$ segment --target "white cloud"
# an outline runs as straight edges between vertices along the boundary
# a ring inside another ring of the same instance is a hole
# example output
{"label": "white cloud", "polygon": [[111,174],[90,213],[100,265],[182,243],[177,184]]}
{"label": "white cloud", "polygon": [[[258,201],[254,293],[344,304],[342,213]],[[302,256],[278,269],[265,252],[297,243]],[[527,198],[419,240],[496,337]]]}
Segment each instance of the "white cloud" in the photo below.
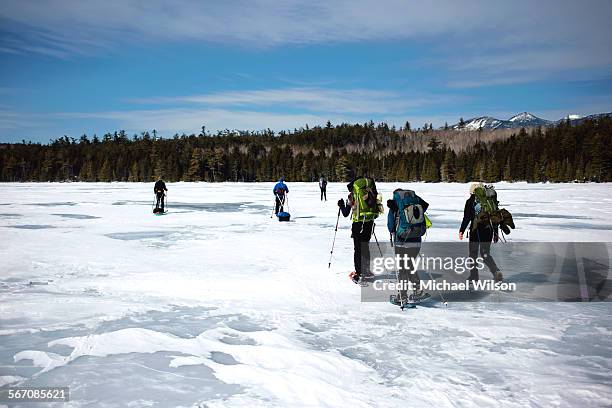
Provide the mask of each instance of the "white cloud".
{"label": "white cloud", "polygon": [[308,124],[311,126],[325,123],[328,119],[335,123],[339,123],[345,120],[350,120],[351,116],[299,113],[294,114],[290,113],[263,112],[243,110],[207,109],[196,109],[188,108],[182,109],[170,108],[143,110],[94,112],[88,113],[64,113],[56,114],[55,117],[63,119],[88,119],[103,120],[112,123],[114,127],[108,129],[124,129],[130,132],[139,132],[146,129],[155,129],[162,135],[168,136],[178,133],[198,133],[204,124],[208,130],[214,131],[226,129],[235,130],[261,130],[270,128],[277,131],[282,130],[291,130]]}
{"label": "white cloud", "polygon": [[405,112],[412,108],[419,108],[436,105],[456,103],[464,98],[452,95],[409,95],[398,92],[363,89],[296,88],[279,88],[274,89],[230,91],[196,95],[175,97],[155,97],[138,99],[133,101],[140,103],[153,104],[186,104],[205,105],[219,107],[246,107],[250,109],[258,107],[273,107],[277,109],[299,109],[303,111],[315,112],[365,114],[385,114]]}
{"label": "white cloud", "polygon": [[[79,0],[25,1],[0,0],[0,21],[5,33],[0,44],[5,50],[65,54],[89,52],[127,43],[150,43],[184,41],[237,44],[246,47],[269,47],[289,44],[338,43],[393,40],[412,41],[427,40],[435,37],[443,53],[451,50],[473,52],[465,58],[469,61],[479,61],[478,50],[495,47],[503,51],[522,53],[529,57],[531,51],[553,47],[559,49],[567,61],[583,60],[585,64],[610,64],[610,53],[589,52],[585,57],[584,50],[604,50],[608,48],[612,30],[608,20],[612,10],[612,1],[594,0],[587,3],[565,0],[493,2],[486,0],[448,0],[426,1],[384,0],[288,0],[280,2],[273,0],[249,0],[200,2],[187,0],[149,0],[145,2],[134,0],[83,1]],[[542,64],[528,57],[524,64]]]}
{"label": "white cloud", "polygon": [[[344,122],[361,123],[371,120],[387,122],[401,126],[409,116],[415,116],[422,108],[452,106],[467,99],[461,96],[437,94],[411,94],[404,92],[386,90],[309,88],[276,88],[269,89],[217,92],[205,94],[171,97],[157,97],[133,99],[138,107],[121,110],[110,110],[90,112],[18,113],[0,110],[0,129],[41,129],[45,127],[58,134],[80,135],[84,132],[91,133],[92,127],[99,133],[121,129],[131,132],[139,132],[146,129],[156,129],[162,134],[167,136],[176,133],[197,133],[204,124],[211,131],[227,129],[238,130],[260,130],[270,128],[277,131],[294,129],[308,124],[312,126],[325,124],[329,120],[336,124]],[[74,127],[76,123],[86,123],[87,128]]]}

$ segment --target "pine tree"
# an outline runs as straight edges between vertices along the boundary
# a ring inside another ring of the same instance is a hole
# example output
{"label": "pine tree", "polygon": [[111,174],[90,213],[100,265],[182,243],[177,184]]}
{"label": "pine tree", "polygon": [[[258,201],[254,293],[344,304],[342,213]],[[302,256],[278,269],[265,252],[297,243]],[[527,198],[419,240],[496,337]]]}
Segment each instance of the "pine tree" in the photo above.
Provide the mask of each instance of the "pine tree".
{"label": "pine tree", "polygon": [[454,152],[450,149],[446,149],[443,162],[441,168],[441,180],[444,182],[452,182],[456,181],[455,174],[456,176],[456,156]]}
{"label": "pine tree", "polygon": [[102,182],[108,182],[113,181],[112,178],[112,170],[111,165],[108,159],[109,158],[105,159],[99,173],[99,180]]}
{"label": "pine tree", "polygon": [[350,173],[350,171],[349,162],[346,156],[341,156],[336,164],[335,170],[336,174],[336,179],[339,181],[349,181]]}
{"label": "pine tree", "polygon": [[440,177],[439,170],[435,161],[434,156],[428,155],[425,160],[423,167],[422,176],[422,180],[426,182],[440,182]]}

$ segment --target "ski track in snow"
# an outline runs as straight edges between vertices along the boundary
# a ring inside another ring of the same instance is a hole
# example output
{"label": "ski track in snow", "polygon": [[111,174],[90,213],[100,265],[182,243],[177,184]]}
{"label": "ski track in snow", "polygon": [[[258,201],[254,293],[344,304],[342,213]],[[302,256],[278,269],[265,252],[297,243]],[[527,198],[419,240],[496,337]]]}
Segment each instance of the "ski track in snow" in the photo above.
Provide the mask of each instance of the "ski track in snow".
{"label": "ski track in snow", "polygon": [[[361,303],[359,289],[346,278],[353,265],[349,219],[341,219],[331,270],[327,266],[337,211],[336,200],[347,195],[344,183],[328,184],[328,202],[320,203],[317,183],[290,183],[289,206],[293,222],[281,223],[272,218],[272,183],[244,184],[169,183],[169,214],[160,217],[151,215],[152,184],[0,184],[0,217],[2,272],[0,279],[0,386],[70,386],[71,406],[350,406],[520,407],[529,406],[612,406],[612,307],[608,304],[530,303],[455,303],[446,308],[437,303],[404,312],[386,303]],[[611,185],[501,183],[496,186],[502,205],[514,213],[517,227],[508,238],[514,241],[610,241],[612,228]],[[432,226],[427,241],[455,241],[468,189],[466,184],[381,183],[378,188],[387,200],[395,187],[412,188],[429,203]],[[377,237],[386,241],[385,219],[378,220]]]}

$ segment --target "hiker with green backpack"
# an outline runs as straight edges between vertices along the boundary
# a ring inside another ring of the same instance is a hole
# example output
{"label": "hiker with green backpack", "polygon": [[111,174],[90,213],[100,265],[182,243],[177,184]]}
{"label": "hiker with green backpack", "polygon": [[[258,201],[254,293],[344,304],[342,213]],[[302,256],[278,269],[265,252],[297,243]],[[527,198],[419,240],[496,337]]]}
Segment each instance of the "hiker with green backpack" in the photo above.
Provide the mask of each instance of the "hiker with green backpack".
{"label": "hiker with green backpack", "polygon": [[[479,255],[483,258],[484,264],[489,268],[496,282],[503,280],[503,275],[492,257],[490,253],[491,242],[497,243],[499,239],[499,232],[500,226],[507,235],[510,231],[510,228],[515,229],[512,217],[508,211],[504,209],[499,209],[496,191],[492,185],[484,185],[481,183],[473,183],[470,187],[470,196],[465,203],[463,219],[459,231],[459,239],[463,240],[466,229],[470,226],[469,233],[469,258],[476,259]],[[470,271],[469,281],[477,281],[479,278],[478,269],[474,266]]]}
{"label": "hiker with green backpack", "polygon": [[344,217],[348,217],[352,213],[352,220],[351,235],[354,245],[354,262],[355,270],[349,274],[350,279],[357,284],[373,277],[369,267],[370,254],[368,245],[374,229],[374,221],[384,210],[381,203],[382,198],[378,194],[374,180],[368,177],[358,177],[346,185],[349,191],[347,204],[342,198],[337,202]]}

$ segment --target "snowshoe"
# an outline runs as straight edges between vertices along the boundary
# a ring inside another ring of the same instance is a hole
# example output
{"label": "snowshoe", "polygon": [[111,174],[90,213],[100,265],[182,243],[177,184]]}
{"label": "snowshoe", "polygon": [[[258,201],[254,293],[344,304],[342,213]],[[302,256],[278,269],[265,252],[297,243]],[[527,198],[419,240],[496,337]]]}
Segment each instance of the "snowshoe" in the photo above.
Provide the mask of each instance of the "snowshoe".
{"label": "snowshoe", "polygon": [[360,275],[356,272],[354,271],[349,273],[349,277],[353,283],[358,284],[360,284]]}
{"label": "snowshoe", "polygon": [[419,291],[417,291],[409,296],[409,300],[417,303],[430,297],[431,297],[431,295],[421,290]]}
{"label": "snowshoe", "polygon": [[402,300],[399,295],[390,295],[389,300],[390,303],[394,305],[398,306],[403,310],[407,308],[416,308],[416,303],[412,302],[408,300]]}

